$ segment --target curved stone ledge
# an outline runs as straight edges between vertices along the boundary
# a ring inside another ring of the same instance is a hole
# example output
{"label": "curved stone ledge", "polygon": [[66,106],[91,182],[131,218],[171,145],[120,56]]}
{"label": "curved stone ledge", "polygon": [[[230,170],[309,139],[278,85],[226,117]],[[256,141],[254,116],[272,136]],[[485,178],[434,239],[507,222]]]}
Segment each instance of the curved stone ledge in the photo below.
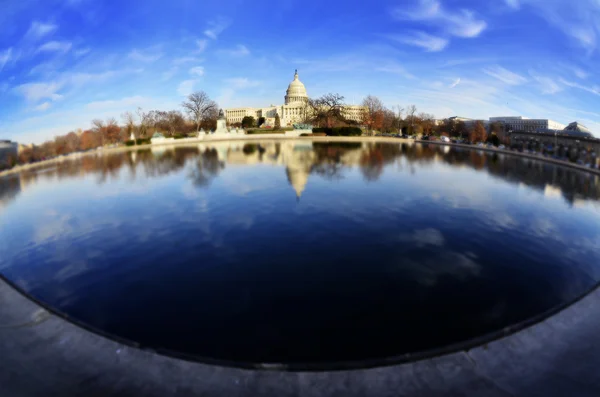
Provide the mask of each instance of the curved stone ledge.
{"label": "curved stone ledge", "polygon": [[211,365],[177,359],[129,346],[93,333],[45,310],[0,279],[0,395],[13,396],[229,396],[434,396],[600,396],[600,287],[569,307],[538,323],[508,336],[471,349],[415,362],[367,369],[314,372],[289,372],[274,370],[252,370]]}

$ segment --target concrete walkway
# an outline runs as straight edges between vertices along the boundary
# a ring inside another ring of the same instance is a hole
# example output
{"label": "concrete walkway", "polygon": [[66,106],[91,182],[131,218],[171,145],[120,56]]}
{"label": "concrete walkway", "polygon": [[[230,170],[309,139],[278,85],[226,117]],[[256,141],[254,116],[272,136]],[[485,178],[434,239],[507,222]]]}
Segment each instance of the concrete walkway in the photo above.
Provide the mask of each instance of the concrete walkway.
{"label": "concrete walkway", "polygon": [[566,309],[537,324],[506,337],[475,348],[417,362],[360,370],[320,372],[289,372],[274,370],[251,370],[223,367],[179,360],[125,345],[90,332],[45,310],[0,279],[0,397],[39,396],[89,396],[227,396],[307,396],[451,396],[600,397],[600,289],[595,290]]}

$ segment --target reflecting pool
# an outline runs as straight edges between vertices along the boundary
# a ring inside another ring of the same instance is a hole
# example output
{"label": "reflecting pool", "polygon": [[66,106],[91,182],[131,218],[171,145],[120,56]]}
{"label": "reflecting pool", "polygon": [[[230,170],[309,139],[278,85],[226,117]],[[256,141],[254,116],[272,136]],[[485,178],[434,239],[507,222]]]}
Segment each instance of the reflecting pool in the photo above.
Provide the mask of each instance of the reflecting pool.
{"label": "reflecting pool", "polygon": [[242,362],[321,363],[373,360],[438,349],[503,329],[572,301],[595,286],[600,278],[600,181],[598,176],[521,157],[440,146],[408,143],[314,142],[305,140],[230,142],[95,154],[0,178],[0,273],[33,296],[84,324],[150,348],[217,360]]}

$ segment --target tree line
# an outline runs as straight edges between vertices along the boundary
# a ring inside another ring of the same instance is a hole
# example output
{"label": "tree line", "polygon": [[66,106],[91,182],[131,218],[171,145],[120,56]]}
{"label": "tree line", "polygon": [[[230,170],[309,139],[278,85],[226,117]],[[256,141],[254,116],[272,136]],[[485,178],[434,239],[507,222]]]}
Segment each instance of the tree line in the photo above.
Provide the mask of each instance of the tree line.
{"label": "tree line", "polygon": [[146,111],[139,107],[136,112],[126,112],[121,115],[121,123],[114,118],[92,120],[90,129],[78,129],[56,137],[39,145],[30,145],[20,149],[17,161],[11,163],[26,164],[72,153],[93,150],[100,147],[120,145],[132,138],[146,140],[152,137],[155,132],[159,132],[167,137],[190,136],[196,136],[201,129],[208,131],[216,128],[216,123],[218,116],[218,105],[202,90],[189,95],[181,105],[185,113],[179,110],[152,110]]}
{"label": "tree line", "polygon": [[[219,113],[217,104],[202,90],[189,95],[181,105],[182,110],[145,110],[139,107],[136,112],[126,112],[120,115],[120,122],[115,118],[91,120],[91,128],[72,131],[39,145],[32,145],[20,149],[17,161],[11,163],[26,164],[76,152],[92,150],[100,147],[120,145],[131,139],[149,140],[155,132],[159,132],[167,137],[197,136],[200,130],[209,131],[215,129]],[[489,140],[488,133],[481,122],[476,122],[472,128],[468,128],[463,121],[448,119],[438,123],[433,115],[417,111],[415,104],[404,107],[397,105],[388,108],[377,96],[369,95],[363,99],[357,118],[356,109],[349,107],[345,102],[345,97],[337,93],[329,93],[320,97],[308,99],[300,118],[300,122],[323,128],[350,127],[362,127],[369,136],[376,132],[383,133],[401,133],[411,135],[428,135],[432,134],[467,138],[474,142]],[[262,126],[267,119],[248,116],[239,123],[232,124],[232,126],[248,128]],[[492,136],[502,131],[502,125],[498,123],[490,125]],[[278,114],[274,126],[276,130],[281,127]]]}

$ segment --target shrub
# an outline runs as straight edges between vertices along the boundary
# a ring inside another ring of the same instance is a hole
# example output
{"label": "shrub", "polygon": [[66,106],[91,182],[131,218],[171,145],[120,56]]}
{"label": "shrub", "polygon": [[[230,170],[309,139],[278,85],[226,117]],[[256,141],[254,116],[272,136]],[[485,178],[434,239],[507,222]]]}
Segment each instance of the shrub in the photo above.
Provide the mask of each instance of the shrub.
{"label": "shrub", "polygon": [[327,128],[323,128],[317,127],[319,128],[313,128],[313,133],[323,133],[329,136],[362,136],[362,130],[357,127],[343,127]]}
{"label": "shrub", "polygon": [[300,136],[303,137],[307,137],[313,135],[311,134],[305,133],[301,133]]}
{"label": "shrub", "polygon": [[141,139],[136,139],[136,144],[139,145],[149,144],[151,143],[151,139],[149,138],[143,138],[145,139],[139,138]]}
{"label": "shrub", "polygon": [[312,136],[317,137],[321,136],[320,137],[328,136],[327,135],[327,134],[323,132],[318,132],[316,133],[309,134]]}
{"label": "shrub", "polygon": [[188,138],[188,136],[183,134],[176,134],[172,137],[174,137],[174,139],[181,139]]}
{"label": "shrub", "polygon": [[284,131],[280,130],[248,130],[247,133],[248,135],[257,134],[284,134]]}
{"label": "shrub", "polygon": [[125,145],[128,146],[133,146],[135,145],[135,141],[133,140],[127,140],[126,142],[125,140]]}

